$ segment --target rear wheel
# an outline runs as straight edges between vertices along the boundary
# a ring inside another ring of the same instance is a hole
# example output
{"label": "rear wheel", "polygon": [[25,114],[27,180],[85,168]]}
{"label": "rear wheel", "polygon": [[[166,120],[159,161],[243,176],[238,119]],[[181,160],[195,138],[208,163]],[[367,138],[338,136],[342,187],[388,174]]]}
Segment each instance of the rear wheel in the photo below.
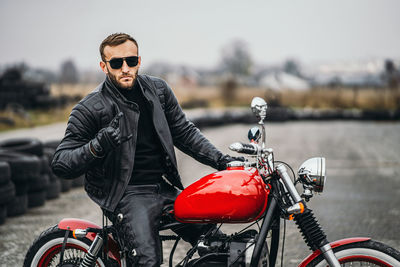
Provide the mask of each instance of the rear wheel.
{"label": "rear wheel", "polygon": [[[400,266],[400,252],[386,245],[376,241],[370,240],[369,241],[353,243],[337,247],[333,249],[334,252],[342,266],[376,266],[385,267],[396,266]],[[324,267],[328,265],[322,255],[320,255],[307,266],[311,266]]]}
{"label": "rear wheel", "polygon": [[[45,231],[37,238],[29,249],[25,257],[24,263],[23,267],[49,267],[53,266],[64,267],[70,267],[79,266],[89,248],[91,242],[88,238],[76,239],[69,237],[67,240],[64,253],[63,260],[60,265],[60,253],[64,239],[65,234],[65,230],[59,229],[57,226],[53,226]],[[98,258],[95,267],[104,267],[105,265],[100,258]]]}

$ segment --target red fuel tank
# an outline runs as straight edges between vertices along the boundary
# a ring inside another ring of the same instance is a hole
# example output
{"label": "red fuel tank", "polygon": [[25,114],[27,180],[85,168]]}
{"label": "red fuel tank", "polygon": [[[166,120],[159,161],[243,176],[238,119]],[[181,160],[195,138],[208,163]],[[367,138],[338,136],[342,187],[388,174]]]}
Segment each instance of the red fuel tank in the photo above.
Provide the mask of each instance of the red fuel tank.
{"label": "red fuel tank", "polygon": [[266,208],[269,191],[255,168],[232,167],[226,170],[213,173],[204,177],[187,187],[177,198],[174,205],[174,209],[175,217],[178,221],[187,223],[204,222],[209,222],[220,223],[224,222],[233,223],[244,223],[253,221],[261,216],[264,212]]}

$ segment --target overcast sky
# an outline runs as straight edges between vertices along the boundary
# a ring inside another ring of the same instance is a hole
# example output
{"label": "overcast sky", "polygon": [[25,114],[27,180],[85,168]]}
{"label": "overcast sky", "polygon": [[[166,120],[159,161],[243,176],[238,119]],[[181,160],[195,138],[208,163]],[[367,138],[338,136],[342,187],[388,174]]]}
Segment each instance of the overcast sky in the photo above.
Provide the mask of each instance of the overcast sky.
{"label": "overcast sky", "polygon": [[40,1],[0,0],[0,65],[24,61],[34,67],[58,68],[63,60],[72,58],[81,69],[98,68],[99,57],[98,46],[108,34],[116,32],[127,32],[136,38],[139,43],[143,67],[153,62],[164,61],[175,64],[186,64],[197,67],[211,67],[216,65],[221,57],[221,50],[234,39],[241,39],[247,43],[255,62],[261,64],[273,64],[289,58],[295,58],[306,64],[336,61],[363,60],[373,58],[391,58],[400,59],[400,0],[281,0],[277,1],[265,0],[258,1],[214,0],[183,1],[166,0],[128,1],[72,0],[48,0]]}

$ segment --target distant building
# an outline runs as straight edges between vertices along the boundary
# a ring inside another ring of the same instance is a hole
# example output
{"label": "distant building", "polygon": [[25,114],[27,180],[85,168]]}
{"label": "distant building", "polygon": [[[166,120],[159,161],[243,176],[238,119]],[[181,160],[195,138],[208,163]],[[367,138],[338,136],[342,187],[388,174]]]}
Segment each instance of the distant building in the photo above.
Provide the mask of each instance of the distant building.
{"label": "distant building", "polygon": [[282,72],[274,72],[267,74],[263,77],[260,79],[259,84],[261,87],[269,89],[278,91],[280,90],[287,89],[299,91],[302,91],[310,89],[311,87],[310,83],[307,80],[285,72],[281,71]]}

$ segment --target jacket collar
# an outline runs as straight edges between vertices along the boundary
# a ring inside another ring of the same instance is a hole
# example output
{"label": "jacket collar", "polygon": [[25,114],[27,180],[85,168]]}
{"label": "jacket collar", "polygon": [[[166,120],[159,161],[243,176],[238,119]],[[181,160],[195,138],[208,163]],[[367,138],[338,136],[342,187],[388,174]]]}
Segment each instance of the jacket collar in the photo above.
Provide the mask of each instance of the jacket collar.
{"label": "jacket collar", "polygon": [[[108,76],[106,76],[103,87],[110,93],[112,97],[120,99],[124,101],[124,102],[128,101],[119,91],[117,88]],[[143,96],[144,94],[147,89],[148,85],[146,82],[143,82],[144,80],[142,76],[138,74],[136,82],[138,83],[140,90],[142,90]]]}

